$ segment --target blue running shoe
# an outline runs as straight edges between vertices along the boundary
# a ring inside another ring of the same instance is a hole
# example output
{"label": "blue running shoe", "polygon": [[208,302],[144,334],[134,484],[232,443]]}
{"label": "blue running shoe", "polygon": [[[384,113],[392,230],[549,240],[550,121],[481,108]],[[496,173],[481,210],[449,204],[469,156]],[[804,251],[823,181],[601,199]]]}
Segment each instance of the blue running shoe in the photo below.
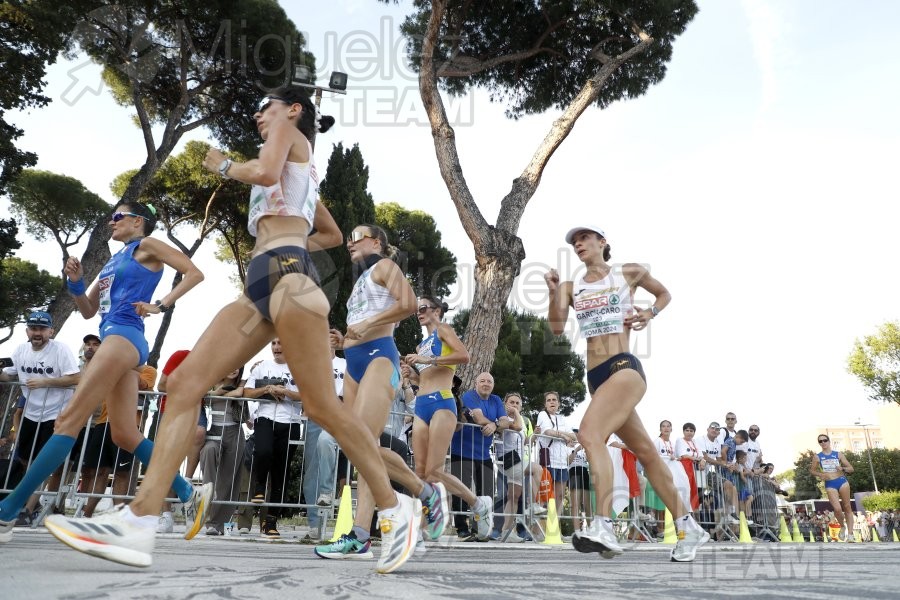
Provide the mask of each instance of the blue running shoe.
{"label": "blue running shoe", "polygon": [[349,534],[344,534],[336,541],[329,544],[319,545],[315,547],[315,554],[321,558],[330,559],[371,559],[375,557],[370,548],[371,544],[369,540],[365,542],[360,542],[352,532]]}
{"label": "blue running shoe", "polygon": [[432,483],[433,491],[431,496],[427,501],[423,502],[423,514],[426,521],[423,528],[424,535],[431,540],[438,540],[441,536],[450,519],[449,500],[445,486],[441,483]]}

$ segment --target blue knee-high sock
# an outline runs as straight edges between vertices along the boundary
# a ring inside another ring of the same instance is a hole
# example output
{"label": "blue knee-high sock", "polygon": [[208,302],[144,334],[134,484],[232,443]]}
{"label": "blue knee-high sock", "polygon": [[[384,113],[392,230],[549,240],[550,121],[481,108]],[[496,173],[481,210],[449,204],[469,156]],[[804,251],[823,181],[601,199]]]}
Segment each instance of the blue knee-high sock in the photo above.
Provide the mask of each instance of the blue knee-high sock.
{"label": "blue knee-high sock", "polygon": [[[172,487],[181,501],[186,502],[189,500],[193,492],[193,485],[180,475],[176,474]],[[134,455],[145,465],[149,465],[154,445],[150,440],[144,438],[134,451]]]}
{"label": "blue knee-high sock", "polygon": [[76,441],[74,437],[59,435],[52,435],[33,462],[18,485],[0,504],[0,520],[9,521],[15,519],[19,512],[25,505],[29,498],[58,467],[62,465],[69,455]]}

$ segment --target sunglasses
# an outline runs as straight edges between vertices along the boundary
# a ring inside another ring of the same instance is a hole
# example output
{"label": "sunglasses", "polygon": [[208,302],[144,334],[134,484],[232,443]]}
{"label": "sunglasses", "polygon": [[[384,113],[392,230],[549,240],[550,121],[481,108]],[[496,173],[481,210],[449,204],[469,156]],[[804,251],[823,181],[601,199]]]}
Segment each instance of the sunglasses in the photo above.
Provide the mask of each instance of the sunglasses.
{"label": "sunglasses", "polygon": [[425,314],[428,310],[437,308],[437,307],[425,305],[420,305],[417,310],[418,314]]}
{"label": "sunglasses", "polygon": [[818,442],[819,443],[821,444],[829,442],[829,440],[827,439],[819,439]]}
{"label": "sunglasses", "polygon": [[111,220],[114,222],[118,222],[127,216],[130,217],[141,217],[141,215],[136,214],[128,212],[119,212],[112,213]]}
{"label": "sunglasses", "polygon": [[258,112],[263,113],[271,104],[273,100],[283,102],[290,105],[292,103],[287,100],[281,97],[275,96],[267,96],[260,101],[258,105]]}
{"label": "sunglasses", "polygon": [[758,434],[759,430],[757,429],[750,429],[749,432],[757,432]]}
{"label": "sunglasses", "polygon": [[355,230],[350,233],[347,238],[347,244],[356,243],[361,241],[366,238],[375,239],[377,238],[370,234]]}

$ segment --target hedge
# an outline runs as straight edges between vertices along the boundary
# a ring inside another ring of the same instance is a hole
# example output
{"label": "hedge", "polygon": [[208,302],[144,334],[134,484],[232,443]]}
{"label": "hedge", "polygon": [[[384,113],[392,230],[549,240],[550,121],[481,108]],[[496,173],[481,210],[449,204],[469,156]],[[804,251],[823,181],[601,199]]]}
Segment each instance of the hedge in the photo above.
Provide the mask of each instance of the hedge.
{"label": "hedge", "polygon": [[900,491],[886,491],[863,498],[862,503],[865,509],[869,511],[875,511],[896,510],[900,509]]}

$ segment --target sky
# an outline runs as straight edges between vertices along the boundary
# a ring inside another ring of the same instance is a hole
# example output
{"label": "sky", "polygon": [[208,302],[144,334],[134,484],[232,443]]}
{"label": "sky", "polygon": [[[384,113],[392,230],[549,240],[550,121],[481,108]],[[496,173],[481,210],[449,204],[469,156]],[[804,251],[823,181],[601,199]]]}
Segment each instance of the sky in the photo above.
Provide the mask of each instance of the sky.
{"label": "sky", "polygon": [[[556,267],[566,280],[577,276],[579,263],[562,239],[568,228],[581,225],[602,226],[613,249],[612,262],[641,262],[672,292],[673,302],[632,342],[648,376],[648,391],[638,410],[652,437],[661,419],[672,420],[677,433],[686,420],[700,429],[733,410],[742,429],[758,423],[763,454],[780,472],[791,467],[797,453],[788,435],[802,422],[803,426],[874,421],[876,406],[845,366],[855,339],[874,333],[880,324],[900,318],[900,283],[893,273],[899,212],[894,164],[900,150],[900,44],[893,27],[900,19],[900,3],[863,0],[852,6],[833,0],[700,0],[700,12],[676,42],[666,78],[641,98],[586,112],[550,162],[519,227],[527,257],[509,302],[542,315],[547,309],[542,273]],[[332,0],[326,12],[304,0],[283,5],[319,61],[319,83],[325,83],[332,68],[349,73],[348,95],[324,97],[321,112],[337,117],[337,126],[319,138],[317,158],[324,165],[334,143],[358,144],[370,170],[369,190],[375,199],[426,211],[435,218],[444,243],[458,258],[460,282],[448,304],[464,309],[471,304],[474,255],[439,173],[430,132],[398,29],[412,2],[387,5],[371,0]],[[115,175],[144,163],[142,139],[127,110],[115,104],[99,80],[99,70],[84,57],[52,66],[47,77],[48,108],[8,116],[27,132],[18,145],[39,154],[38,168],[73,176],[112,203],[109,185]],[[513,121],[479,89],[449,102],[465,177],[485,218],[493,224],[503,198],[559,113],[555,110]],[[192,345],[216,309],[239,293],[232,282],[232,269],[212,258],[213,242],[206,242],[195,258],[208,279],[181,300],[161,356]],[[60,254],[54,245],[28,239],[17,254],[51,271],[59,270]],[[74,347],[98,325],[72,316],[57,337]],[[24,327],[0,348],[3,357],[24,340]],[[148,318],[147,334],[152,343],[158,323]],[[9,200],[1,198],[0,216],[9,215]],[[201,130],[183,141],[206,138]],[[579,420],[586,402],[573,415]]]}

